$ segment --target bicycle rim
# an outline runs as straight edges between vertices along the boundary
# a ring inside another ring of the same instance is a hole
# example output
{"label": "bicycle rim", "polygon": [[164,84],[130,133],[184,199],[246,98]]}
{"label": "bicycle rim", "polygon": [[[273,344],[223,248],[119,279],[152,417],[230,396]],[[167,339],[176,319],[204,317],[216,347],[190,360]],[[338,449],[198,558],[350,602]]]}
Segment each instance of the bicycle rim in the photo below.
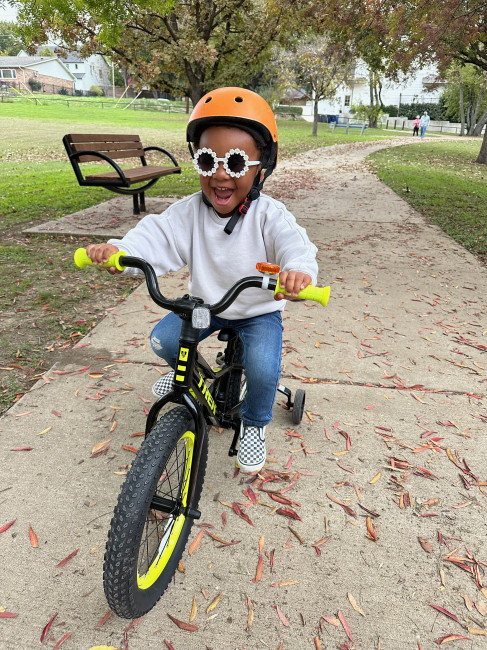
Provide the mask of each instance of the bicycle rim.
{"label": "bicycle rim", "polygon": [[[186,518],[184,514],[168,513],[162,513],[151,508],[147,513],[139,549],[137,565],[137,585],[139,589],[144,590],[150,587],[157,581],[167,565],[181,534]],[[178,504],[178,509],[187,507],[189,480],[192,465],[194,448],[194,432],[186,431],[179,439],[158,482],[154,496],[163,499],[167,499]]]}

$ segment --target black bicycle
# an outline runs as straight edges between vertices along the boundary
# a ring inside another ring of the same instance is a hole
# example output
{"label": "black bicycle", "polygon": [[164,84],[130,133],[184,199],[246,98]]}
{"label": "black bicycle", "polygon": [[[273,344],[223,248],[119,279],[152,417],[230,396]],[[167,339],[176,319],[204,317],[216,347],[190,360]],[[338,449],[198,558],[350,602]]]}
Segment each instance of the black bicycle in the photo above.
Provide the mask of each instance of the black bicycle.
{"label": "black bicycle", "polygon": [[[226,343],[224,351],[218,353],[215,368],[211,367],[197,350],[199,331],[209,326],[210,317],[226,310],[243,290],[254,286],[276,292],[280,290],[277,276],[280,267],[263,263],[256,266],[265,275],[242,278],[214,305],[204,304],[202,299],[188,295],[173,300],[167,299],[160,293],[156,276],[152,267],[146,261],[118,252],[103,265],[116,268],[134,267],[143,271],[151,297],[157,305],[178,315],[182,321],[177,362],[172,390],[155,401],[147,417],[144,440],[122,486],[109,531],[104,561],[103,576],[105,594],[110,607],[118,616],[132,619],[144,615],[156,604],[172,579],[185,548],[194,520],[200,518],[199,504],[206,468],[208,452],[208,430],[210,426],[233,429],[234,435],[229,450],[229,456],[235,456],[240,427],[239,411],[246,393],[246,385],[241,342],[235,332],[227,328],[220,330],[218,338]],[[279,384],[278,390],[286,396],[293,423],[298,424],[304,415],[305,391],[298,388],[293,401],[291,391]],[[298,295],[300,299],[315,300],[326,306],[331,288],[309,286]],[[82,268],[92,263],[83,248],[75,252],[75,263]],[[169,403],[178,405],[160,415],[161,410]]]}

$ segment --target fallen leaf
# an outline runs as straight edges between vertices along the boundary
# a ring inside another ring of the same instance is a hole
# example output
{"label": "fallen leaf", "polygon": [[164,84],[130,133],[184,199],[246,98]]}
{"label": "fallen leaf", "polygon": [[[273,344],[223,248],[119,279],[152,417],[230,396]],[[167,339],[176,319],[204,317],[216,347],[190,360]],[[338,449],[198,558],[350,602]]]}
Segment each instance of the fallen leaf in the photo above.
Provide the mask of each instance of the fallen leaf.
{"label": "fallen leaf", "polygon": [[355,599],[351,593],[347,593],[347,598],[348,596],[349,601],[354,609],[363,616],[365,617],[365,614],[361,607],[358,605]]}
{"label": "fallen leaf", "polygon": [[321,618],[322,618],[328,623],[336,627],[339,627],[340,625],[341,624],[339,619],[331,617],[322,616]]}
{"label": "fallen leaf", "polygon": [[99,451],[111,442],[111,439],[104,441],[99,443],[94,446],[91,452],[93,454],[97,453]]}
{"label": "fallen leaf", "polygon": [[215,609],[219,603],[224,593],[223,591],[219,593],[207,607],[206,609],[206,613],[208,613]]}
{"label": "fallen leaf", "polygon": [[29,536],[31,545],[33,548],[37,548],[38,546],[38,538],[31,526],[29,523]]}
{"label": "fallen leaf", "polygon": [[55,613],[51,618],[43,629],[40,639],[41,643],[43,643],[46,638],[48,632],[53,622],[57,616],[59,614]]}
{"label": "fallen leaf", "polygon": [[196,617],[198,608],[196,599],[194,596],[193,599],[190,615],[189,620],[190,624]]}
{"label": "fallen leaf", "polygon": [[4,532],[10,528],[16,521],[16,519],[13,520],[6,524],[1,527],[0,528],[0,534]]}
{"label": "fallen leaf", "polygon": [[419,537],[418,536],[418,540],[424,550],[429,553],[433,551],[432,545],[429,541],[423,538]]}
{"label": "fallen leaf", "polygon": [[233,502],[232,507],[235,513],[240,517],[246,521],[249,525],[254,526],[250,518],[247,514],[243,512],[240,506],[235,502]]}
{"label": "fallen leaf", "polygon": [[276,514],[277,514],[301,521],[303,520],[299,517],[299,515],[292,509],[287,507],[285,508],[280,508],[276,510]]}
{"label": "fallen leaf", "polygon": [[455,621],[459,623],[459,621],[458,617],[442,607],[429,603],[429,606],[442,613]]}
{"label": "fallen leaf", "polygon": [[2,612],[0,612],[0,618],[16,618],[18,615],[18,613],[14,613],[6,611]]}
{"label": "fallen leaf", "polygon": [[487,636],[487,630],[477,628],[467,627],[469,633],[476,635],[483,636]]}
{"label": "fallen leaf", "polygon": [[79,551],[79,549],[77,549],[74,551],[66,557],[60,562],[55,566],[60,567],[61,567],[65,565],[69,560],[76,556]]}
{"label": "fallen leaf", "polygon": [[97,625],[100,628],[106,623],[111,616],[112,615],[112,611],[110,610],[108,610],[105,615],[101,618]]}
{"label": "fallen leaf", "polygon": [[287,627],[290,627],[290,624],[288,620],[284,614],[277,605],[272,605],[271,607],[275,609],[282,624]]}
{"label": "fallen leaf", "polygon": [[299,581],[293,579],[289,579],[287,580],[282,580],[278,582],[274,583],[271,583],[270,587],[276,587],[289,586],[295,584]]}
{"label": "fallen leaf", "polygon": [[337,615],[349,639],[353,642],[353,638],[350,627],[349,626],[342,612],[338,611]]}
{"label": "fallen leaf", "polygon": [[353,509],[351,508],[346,504],[337,499],[328,493],[326,493],[326,496],[332,501],[337,504],[341,506],[348,515],[354,517],[352,518],[357,518],[357,516]]}
{"label": "fallen leaf", "polygon": [[198,630],[199,628],[197,624],[189,623],[179,620],[172,616],[169,613],[167,614],[171,621],[181,629],[186,631],[193,632]]}
{"label": "fallen leaf", "polygon": [[373,541],[377,541],[377,535],[373,525],[373,521],[371,517],[369,515],[366,519],[366,523],[367,533],[366,537],[372,540]]}
{"label": "fallen leaf", "polygon": [[54,645],[52,650],[57,650],[72,634],[73,633],[69,632],[64,635],[64,636],[60,638],[58,642]]}
{"label": "fallen leaf", "polygon": [[478,611],[482,616],[486,616],[487,614],[487,602],[485,601],[479,601],[475,603],[475,606]]}
{"label": "fallen leaf", "polygon": [[370,484],[374,484],[379,480],[381,476],[381,472],[379,471],[369,482]]}
{"label": "fallen leaf", "polygon": [[189,556],[190,555],[191,555],[195,552],[199,545],[202,539],[205,532],[205,530],[201,529],[198,533],[196,537],[190,545],[188,549]]}
{"label": "fallen leaf", "polygon": [[255,584],[255,582],[259,582],[262,578],[263,570],[263,558],[260,554],[256,569],[256,573],[254,578],[252,580]]}
{"label": "fallen leaf", "polygon": [[463,639],[466,640],[471,640],[470,638],[459,634],[450,634],[445,636],[441,637],[434,642],[438,645],[441,645],[449,642]]}
{"label": "fallen leaf", "polygon": [[466,608],[467,606],[468,611],[472,611],[472,610],[474,606],[474,601],[466,594],[462,594],[462,596],[465,602]]}

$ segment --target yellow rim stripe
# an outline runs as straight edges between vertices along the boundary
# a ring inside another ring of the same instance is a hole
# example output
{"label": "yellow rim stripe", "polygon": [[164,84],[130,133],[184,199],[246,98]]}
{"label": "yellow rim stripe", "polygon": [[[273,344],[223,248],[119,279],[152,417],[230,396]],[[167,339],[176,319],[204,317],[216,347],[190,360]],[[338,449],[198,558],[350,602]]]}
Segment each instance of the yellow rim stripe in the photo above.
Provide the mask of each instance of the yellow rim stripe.
{"label": "yellow rim stripe", "polygon": [[[185,515],[181,514],[173,521],[172,530],[166,543],[163,549],[159,549],[159,553],[147,570],[142,576],[137,573],[137,584],[139,589],[143,590],[152,586],[157,580],[165,568],[173,552],[182,530],[185,519]],[[194,448],[194,433],[190,431],[186,431],[179,440],[185,440],[185,473],[183,481],[183,486],[182,501],[184,508],[187,504],[188,492],[190,471],[191,471]]]}

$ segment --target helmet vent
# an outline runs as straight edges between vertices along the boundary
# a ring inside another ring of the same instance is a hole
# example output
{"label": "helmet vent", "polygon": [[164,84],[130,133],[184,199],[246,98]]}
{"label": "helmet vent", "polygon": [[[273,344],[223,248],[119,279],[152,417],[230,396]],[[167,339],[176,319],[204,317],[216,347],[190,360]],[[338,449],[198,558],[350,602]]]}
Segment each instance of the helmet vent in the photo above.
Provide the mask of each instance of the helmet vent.
{"label": "helmet vent", "polygon": [[209,103],[212,99],[211,95],[210,97],[209,97],[205,100],[205,104]]}
{"label": "helmet vent", "polygon": [[239,103],[243,102],[243,98],[239,96],[238,96],[236,97],[235,98],[235,102]]}

